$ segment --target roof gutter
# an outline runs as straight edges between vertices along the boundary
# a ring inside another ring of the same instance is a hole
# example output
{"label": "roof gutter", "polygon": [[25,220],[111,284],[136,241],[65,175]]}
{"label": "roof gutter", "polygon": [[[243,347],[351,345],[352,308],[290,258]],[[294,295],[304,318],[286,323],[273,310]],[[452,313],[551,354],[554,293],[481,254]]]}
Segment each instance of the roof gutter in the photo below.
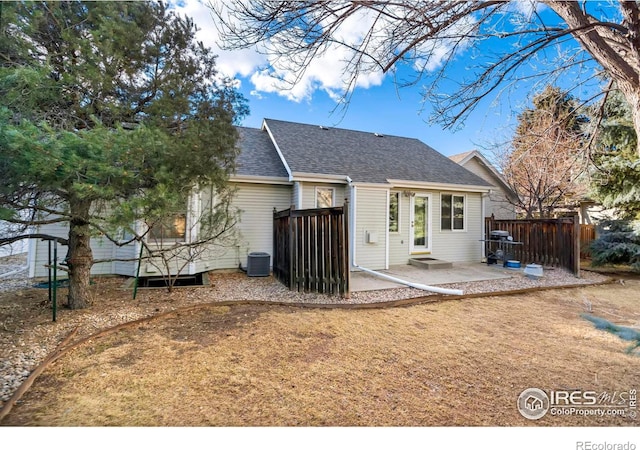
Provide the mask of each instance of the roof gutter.
{"label": "roof gutter", "polygon": [[348,175],[321,174],[316,173],[292,172],[291,176],[294,181],[312,182],[327,183],[350,183],[350,179]]}
{"label": "roof gutter", "polygon": [[493,186],[491,185],[484,186],[478,185],[467,185],[461,184],[439,183],[425,182],[391,179],[386,180],[396,188],[403,188],[416,189],[421,188],[426,189],[446,191],[469,192],[489,192]]}

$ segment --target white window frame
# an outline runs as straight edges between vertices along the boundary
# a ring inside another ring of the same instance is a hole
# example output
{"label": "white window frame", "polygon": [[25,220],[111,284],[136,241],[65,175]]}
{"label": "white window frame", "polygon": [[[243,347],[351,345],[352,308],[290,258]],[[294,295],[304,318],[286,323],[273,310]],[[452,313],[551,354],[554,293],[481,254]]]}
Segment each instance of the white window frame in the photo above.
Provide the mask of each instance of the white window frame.
{"label": "white window frame", "polygon": [[319,191],[331,191],[331,205],[328,207],[333,207],[336,205],[335,198],[336,191],[335,188],[331,187],[320,186],[316,186],[315,189],[315,208],[322,208],[327,206],[319,206],[318,203],[318,197]]}
{"label": "white window frame", "polygon": [[[454,193],[440,193],[440,232],[466,232],[466,226],[467,222],[466,218],[467,214],[467,198],[466,194]],[[442,228],[442,196],[451,196],[451,207],[450,224],[450,228]],[[462,228],[454,228],[454,197],[462,197],[463,201],[462,220]]]}

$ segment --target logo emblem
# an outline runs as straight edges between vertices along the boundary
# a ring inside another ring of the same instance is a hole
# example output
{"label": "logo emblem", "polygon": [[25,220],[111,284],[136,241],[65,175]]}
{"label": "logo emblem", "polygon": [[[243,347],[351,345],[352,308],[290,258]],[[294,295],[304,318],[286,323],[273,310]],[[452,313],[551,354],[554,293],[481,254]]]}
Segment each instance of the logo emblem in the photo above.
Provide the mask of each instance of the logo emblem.
{"label": "logo emblem", "polygon": [[537,388],[527,388],[519,395],[517,403],[518,410],[523,417],[532,420],[536,420],[545,416],[549,409],[550,403],[549,398],[545,392]]}

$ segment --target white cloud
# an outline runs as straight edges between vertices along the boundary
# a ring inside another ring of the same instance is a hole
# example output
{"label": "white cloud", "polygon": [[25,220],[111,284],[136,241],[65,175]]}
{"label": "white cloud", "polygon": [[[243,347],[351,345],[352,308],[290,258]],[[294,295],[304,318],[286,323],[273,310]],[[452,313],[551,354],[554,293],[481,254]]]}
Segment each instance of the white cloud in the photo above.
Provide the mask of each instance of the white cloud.
{"label": "white cloud", "polygon": [[[296,102],[310,100],[316,91],[324,91],[336,102],[340,101],[350,81],[349,61],[353,55],[353,50],[333,43],[322,53],[313,57],[302,74],[291,70],[290,62],[261,54],[254,48],[226,52],[219,47],[220,37],[212,16],[207,0],[183,0],[174,6],[179,13],[193,18],[200,29],[197,36],[204,44],[211,47],[218,56],[217,65],[219,71],[226,76],[248,78],[253,85],[251,94],[259,98],[264,93],[276,94]],[[377,44],[392,28],[385,19],[378,17],[376,22],[372,13],[364,11],[350,18],[336,31],[338,39],[356,46],[360,44],[372,25],[374,29],[369,45],[369,49],[378,49]],[[359,74],[352,88],[367,89],[381,84],[386,76],[377,68],[372,60],[368,60],[369,68]],[[451,48],[444,43],[437,43],[431,47],[432,56],[426,66],[427,70],[436,70],[450,54]],[[224,7],[224,0],[215,0],[220,5]],[[269,41],[268,45],[277,45],[277,42]]]}
{"label": "white cloud", "polygon": [[267,63],[266,57],[257,52],[255,49],[247,49],[235,51],[226,51],[221,49],[220,45],[221,39],[212,16],[212,12],[207,3],[200,0],[185,0],[173,5],[176,10],[180,15],[192,18],[198,27],[197,39],[203,42],[204,45],[213,49],[214,53],[218,55],[217,62],[217,67],[221,74],[231,77],[239,76],[244,77],[250,76],[257,68]]}
{"label": "white cloud", "polygon": [[518,12],[524,16],[529,20],[535,11],[540,12],[545,6],[542,2],[535,0],[520,0],[515,2],[511,2],[509,4],[514,11]]}
{"label": "white cloud", "polygon": [[[193,18],[199,29],[197,39],[202,41],[206,46],[211,47],[218,56],[217,67],[221,74],[231,77],[249,78],[254,87],[251,94],[259,98],[261,93],[274,93],[296,102],[310,99],[317,90],[325,91],[334,101],[339,101],[348,83],[346,76],[346,61],[350,54],[346,48],[334,46],[318,58],[314,58],[300,77],[286,66],[286,62],[272,58],[258,52],[256,48],[228,51],[222,50],[219,44],[221,40],[207,1],[199,0],[185,0],[172,4],[178,13]],[[366,30],[366,23],[355,18],[341,30],[342,36],[354,42],[361,38]],[[355,86],[362,88],[367,88],[381,84],[384,77],[380,71],[359,76]]]}
{"label": "white cloud", "polygon": [[[292,71],[289,65],[290,61],[273,58],[269,61],[269,68],[254,72],[250,79],[258,91],[276,93],[283,96],[290,100],[298,102],[310,99],[316,90],[325,91],[334,101],[339,102],[351,82],[351,76],[348,65],[353,55],[353,51],[344,46],[331,44],[320,53],[311,58],[304,71],[300,73]],[[336,37],[355,46],[361,41],[371,25],[371,18],[364,13],[358,16],[350,17],[336,32]],[[384,75],[381,70],[373,70],[360,73],[352,87],[366,89],[383,83]],[[277,45],[277,42],[271,42],[270,45]]]}

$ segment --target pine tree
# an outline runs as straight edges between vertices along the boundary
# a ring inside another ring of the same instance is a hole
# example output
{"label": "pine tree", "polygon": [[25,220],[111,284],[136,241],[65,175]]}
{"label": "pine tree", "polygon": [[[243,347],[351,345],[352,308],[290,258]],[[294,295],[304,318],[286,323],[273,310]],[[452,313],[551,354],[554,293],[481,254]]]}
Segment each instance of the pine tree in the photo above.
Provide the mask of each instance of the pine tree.
{"label": "pine tree", "polygon": [[629,265],[635,272],[640,272],[640,230],[634,228],[633,224],[625,220],[608,220],[602,222],[599,226],[600,230],[598,238],[592,242],[590,247],[592,258],[592,265],[596,266],[609,265]]}
{"label": "pine tree", "polygon": [[[637,137],[633,124],[630,107],[619,92],[613,90],[607,97],[602,113],[602,118],[597,129],[595,143],[592,153],[593,165],[591,172],[593,194],[603,205],[616,211],[619,216],[625,219],[640,219],[640,159],[635,151],[637,144]],[[594,110],[593,117],[601,113]]]}
{"label": "pine tree", "polygon": [[244,100],[225,80],[216,82],[215,56],[195,39],[196,27],[191,19],[179,17],[160,2],[52,2],[0,3],[0,174],[0,219],[27,226],[61,222],[69,225],[68,239],[48,236],[70,246],[67,260],[70,282],[68,304],[70,308],[84,308],[90,304],[89,276],[93,260],[89,237],[99,233],[120,244],[118,237],[123,231],[134,232],[132,224],[141,218],[152,224],[184,206],[186,197],[194,190],[207,184],[224,191],[229,174],[234,170],[237,137],[234,124],[248,111]]}

